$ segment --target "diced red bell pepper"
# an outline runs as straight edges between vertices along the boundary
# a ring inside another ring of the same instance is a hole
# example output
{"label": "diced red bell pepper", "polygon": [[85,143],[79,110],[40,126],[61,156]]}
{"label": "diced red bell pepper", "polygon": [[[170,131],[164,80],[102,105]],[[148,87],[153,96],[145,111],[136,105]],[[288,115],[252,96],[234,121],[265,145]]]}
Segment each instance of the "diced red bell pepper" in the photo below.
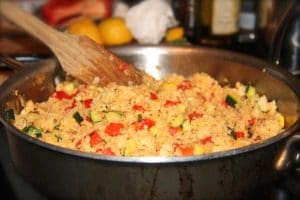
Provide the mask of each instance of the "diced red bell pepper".
{"label": "diced red bell pepper", "polygon": [[212,137],[210,136],[206,136],[208,137],[205,137],[201,139],[200,138],[200,143],[204,145],[208,143],[212,143]]}
{"label": "diced red bell pepper", "polygon": [[180,89],[184,91],[185,90],[191,89],[192,87],[192,85],[190,80],[183,80],[180,85],[177,86],[177,89]]}
{"label": "diced red bell pepper", "polygon": [[42,6],[41,11],[42,9],[42,15],[45,21],[49,24],[54,26],[60,24],[65,21],[72,18],[73,17],[84,16],[88,16],[92,18],[96,18],[97,19],[107,17],[111,15],[112,5],[112,0],[96,0],[92,1],[78,0],[49,0]]}
{"label": "diced red bell pepper", "polygon": [[61,91],[55,91],[52,95],[52,97],[58,99],[58,100],[67,99],[71,99],[76,96],[79,92],[79,91],[78,89],[75,93],[71,94],[72,95],[65,93],[67,92]]}
{"label": "diced red bell pepper", "polygon": [[142,112],[146,111],[143,106],[135,104],[132,108],[133,110],[137,111],[141,111]]}
{"label": "diced red bell pepper", "polygon": [[112,148],[105,148],[104,151],[103,149],[101,153],[104,155],[110,156],[114,156],[116,154],[110,149]]}
{"label": "diced red bell pepper", "polygon": [[181,128],[179,127],[169,127],[169,130],[168,130],[171,135],[174,136],[177,132],[181,131]]}
{"label": "diced red bell pepper", "polygon": [[97,131],[96,130],[94,131],[89,135],[90,137],[90,146],[93,147],[98,144],[102,141],[102,139]]}
{"label": "diced red bell pepper", "polygon": [[90,108],[93,101],[93,99],[85,99],[84,101],[83,99],[83,103],[85,107],[86,108]]}
{"label": "diced red bell pepper", "polygon": [[52,96],[53,97],[59,100],[66,99],[72,99],[73,97],[74,96],[70,95],[63,91],[55,91]]}
{"label": "diced red bell pepper", "polygon": [[151,92],[150,93],[150,99],[153,100],[157,100],[158,98],[158,97],[155,93]]}
{"label": "diced red bell pepper", "polygon": [[174,106],[180,103],[180,101],[176,101],[166,100],[165,104],[164,102],[164,107],[169,107]]}
{"label": "diced red bell pepper", "polygon": [[122,123],[110,123],[105,129],[105,133],[106,133],[111,136],[116,136],[120,134],[122,128],[123,130],[124,126]]}
{"label": "diced red bell pepper", "polygon": [[244,138],[245,137],[245,133],[241,131],[236,131],[238,132],[235,132],[237,138]]}
{"label": "diced red bell pepper", "polygon": [[179,146],[182,155],[184,156],[188,156],[193,155],[193,150],[194,150],[193,146],[189,146],[185,147],[181,146],[180,148]]}
{"label": "diced red bell pepper", "polygon": [[140,120],[142,121],[137,121],[133,123],[135,130],[141,130],[147,128],[149,129],[150,128],[155,125],[155,121],[154,121],[150,119],[145,118],[145,119]]}
{"label": "diced red bell pepper", "polygon": [[197,118],[203,117],[201,116],[204,114],[200,113],[199,113],[195,111],[189,114],[188,115],[189,120],[191,121],[196,119]]}

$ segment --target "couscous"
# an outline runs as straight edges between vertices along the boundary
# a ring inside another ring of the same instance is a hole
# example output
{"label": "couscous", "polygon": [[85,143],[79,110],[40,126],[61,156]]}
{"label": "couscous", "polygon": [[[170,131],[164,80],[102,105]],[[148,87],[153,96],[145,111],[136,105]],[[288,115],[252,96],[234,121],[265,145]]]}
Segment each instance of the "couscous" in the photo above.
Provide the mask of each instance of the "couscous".
{"label": "couscous", "polygon": [[222,86],[214,79],[206,73],[198,73],[188,78],[173,73],[163,80],[146,80],[143,85],[129,86],[123,86],[112,83],[104,87],[93,85],[85,85],[72,81],[60,83],[47,102],[35,103],[29,100],[23,110],[15,116],[14,125],[23,132],[37,138],[42,141],[70,149],[107,155],[126,156],[178,156],[197,155],[233,149],[260,142],[277,134],[284,129],[284,118],[277,110],[276,101],[270,101],[263,95],[258,95],[252,85],[247,85],[237,82],[234,87]]}

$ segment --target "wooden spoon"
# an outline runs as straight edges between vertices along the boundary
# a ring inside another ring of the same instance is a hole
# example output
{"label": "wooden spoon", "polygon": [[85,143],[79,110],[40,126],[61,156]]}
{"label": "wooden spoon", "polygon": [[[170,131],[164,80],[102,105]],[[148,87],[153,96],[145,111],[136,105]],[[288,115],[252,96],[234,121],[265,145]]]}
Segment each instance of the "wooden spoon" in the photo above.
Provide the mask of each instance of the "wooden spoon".
{"label": "wooden spoon", "polygon": [[32,15],[24,11],[12,2],[1,0],[0,3],[0,14],[16,24],[40,40],[52,50],[60,62],[64,70],[69,74],[85,83],[89,84],[95,81],[99,81],[100,84],[105,85],[110,82],[114,82],[125,85],[138,84],[142,82],[142,72],[137,69],[132,65],[127,63],[114,55],[103,47],[85,36],[77,36],[57,31]]}

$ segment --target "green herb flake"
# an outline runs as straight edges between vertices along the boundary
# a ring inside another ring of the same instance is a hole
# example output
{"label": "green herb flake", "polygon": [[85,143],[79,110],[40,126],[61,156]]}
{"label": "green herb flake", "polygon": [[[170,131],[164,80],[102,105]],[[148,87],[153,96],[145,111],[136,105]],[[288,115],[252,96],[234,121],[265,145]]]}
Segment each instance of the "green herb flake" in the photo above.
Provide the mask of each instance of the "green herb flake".
{"label": "green herb flake", "polygon": [[100,112],[106,113],[113,112],[119,114],[121,117],[124,113],[124,112],[116,110],[103,110]]}
{"label": "green herb flake", "polygon": [[143,117],[142,118],[142,114],[138,114],[138,116],[137,117],[139,122],[142,121]]}
{"label": "green herb flake", "polygon": [[237,136],[236,133],[232,128],[228,127],[226,128],[228,128],[227,133],[227,135],[231,137],[236,140],[237,140]]}
{"label": "green herb flake", "polygon": [[54,135],[56,138],[57,142],[60,142],[62,139],[62,137],[58,135]]}
{"label": "green herb flake", "polygon": [[54,129],[55,130],[59,130],[60,129],[60,125],[59,124],[55,126]]}

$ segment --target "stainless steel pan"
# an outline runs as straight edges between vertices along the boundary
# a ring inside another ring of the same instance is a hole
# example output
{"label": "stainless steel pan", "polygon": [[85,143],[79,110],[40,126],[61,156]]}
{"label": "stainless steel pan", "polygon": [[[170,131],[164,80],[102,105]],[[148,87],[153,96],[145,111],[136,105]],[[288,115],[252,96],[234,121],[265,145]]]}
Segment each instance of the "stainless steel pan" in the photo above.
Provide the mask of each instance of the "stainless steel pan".
{"label": "stainless steel pan", "polygon": [[237,81],[254,84],[258,92],[278,101],[279,111],[283,113],[287,120],[286,131],[261,143],[238,149],[199,156],[181,157],[105,157],[100,155],[84,153],[55,146],[45,143],[21,133],[5,118],[5,111],[10,108],[18,112],[22,107],[23,99],[32,99],[36,101],[42,101],[47,99],[50,93],[54,90],[56,77],[64,74],[55,59],[45,60],[29,66],[12,77],[0,87],[0,105],[1,121],[6,128],[10,152],[14,164],[18,172],[29,182],[42,192],[52,198],[67,199],[243,199],[256,188],[275,180],[278,174],[282,174],[296,165],[294,146],[299,144],[300,110],[300,82],[285,70],[255,58],[236,53],[213,49],[191,47],[153,46],[129,46],[111,49],[117,54],[159,79],[170,73],[174,72],[187,76],[197,72],[207,72],[224,84],[226,79],[230,85]]}

